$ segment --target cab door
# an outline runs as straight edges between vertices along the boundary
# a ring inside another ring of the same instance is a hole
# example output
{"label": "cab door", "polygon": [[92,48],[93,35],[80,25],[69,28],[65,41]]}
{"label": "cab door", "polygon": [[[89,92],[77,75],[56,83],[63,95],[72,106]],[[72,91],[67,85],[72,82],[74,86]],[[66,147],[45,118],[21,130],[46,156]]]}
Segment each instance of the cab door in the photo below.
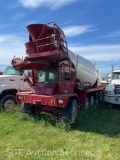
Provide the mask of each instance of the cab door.
{"label": "cab door", "polygon": [[62,67],[60,68],[59,79],[59,93],[64,94],[69,94],[74,93],[74,84],[75,86],[74,78],[74,74],[73,76],[74,72],[71,72],[73,71],[67,68],[69,67]]}

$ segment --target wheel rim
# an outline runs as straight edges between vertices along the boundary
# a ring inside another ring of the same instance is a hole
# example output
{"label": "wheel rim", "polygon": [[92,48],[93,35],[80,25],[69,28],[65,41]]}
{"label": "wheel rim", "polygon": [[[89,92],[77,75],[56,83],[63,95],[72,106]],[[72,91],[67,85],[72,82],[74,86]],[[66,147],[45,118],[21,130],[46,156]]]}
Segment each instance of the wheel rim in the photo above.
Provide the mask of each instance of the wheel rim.
{"label": "wheel rim", "polygon": [[10,99],[9,99],[5,101],[4,105],[4,109],[7,110],[13,109],[15,105],[14,100]]}

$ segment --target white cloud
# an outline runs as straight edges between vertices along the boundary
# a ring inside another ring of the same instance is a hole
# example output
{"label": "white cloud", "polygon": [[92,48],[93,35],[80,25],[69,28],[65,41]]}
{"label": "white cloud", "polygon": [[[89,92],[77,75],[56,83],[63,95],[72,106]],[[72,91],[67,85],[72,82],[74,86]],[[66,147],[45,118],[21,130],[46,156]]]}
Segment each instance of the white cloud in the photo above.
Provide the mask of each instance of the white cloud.
{"label": "white cloud", "polygon": [[18,21],[22,19],[26,16],[26,13],[22,13],[24,12],[20,13],[20,12],[15,14],[11,17],[11,20],[16,21]]}
{"label": "white cloud", "polygon": [[119,62],[120,60],[120,45],[114,45],[110,44],[108,45],[104,45],[100,44],[102,45],[94,45],[84,46],[72,45],[69,47],[70,49],[78,54],[83,57],[87,59],[96,64],[97,69],[101,72],[100,73],[104,74],[109,73],[111,73],[111,65],[113,65],[117,68],[120,68]]}
{"label": "white cloud", "polygon": [[116,69],[120,68],[119,62],[120,60],[120,45],[114,45],[112,44],[106,45],[100,44],[102,45],[93,45],[85,46],[71,45],[69,48],[73,51],[80,55],[81,56],[87,59],[96,64],[96,68],[98,69],[101,74],[111,73],[111,65],[115,66]]}
{"label": "white cloud", "polygon": [[17,57],[23,58],[21,57],[24,56],[25,56],[25,51],[24,46],[18,47],[20,48],[16,47],[9,46],[7,47],[1,47],[0,52],[0,58],[1,56],[0,60],[0,64],[4,64],[9,65],[11,64],[11,60],[12,60],[14,56]]}
{"label": "white cloud", "polygon": [[13,26],[16,26],[18,24],[14,23],[10,23],[12,24],[3,24],[1,25],[0,23],[0,28],[1,30],[9,27],[9,28]]}
{"label": "white cloud", "polygon": [[112,32],[106,35],[106,39],[107,37],[110,38],[108,37],[113,38],[120,37],[120,31],[114,31],[116,32]]}
{"label": "white cloud", "polygon": [[87,33],[85,32],[90,32],[95,30],[92,25],[82,25],[80,26],[71,26],[62,28],[62,29],[64,32],[66,36],[71,37],[82,34]]}
{"label": "white cloud", "polygon": [[15,34],[17,35],[12,34],[8,34],[6,35],[0,35],[0,47],[5,47],[9,46],[14,47],[18,47],[22,45],[20,44],[25,44],[22,42],[25,42],[23,41],[27,39],[25,39],[23,34],[20,35],[22,36]]}
{"label": "white cloud", "polygon": [[9,65],[11,64],[11,60],[12,60],[14,56],[19,57],[25,56],[25,51],[24,44],[26,41],[25,39],[18,35],[1,35],[0,38],[0,64],[5,64]]}
{"label": "white cloud", "polygon": [[116,39],[120,38],[120,31],[114,31],[116,32],[112,32],[108,33],[105,35],[93,38],[90,38],[94,40],[95,39]]}
{"label": "white cloud", "polygon": [[117,60],[119,59],[120,61],[120,45],[110,45],[112,44],[106,45],[102,45],[103,44],[99,45],[95,45],[81,46],[71,45],[69,48],[82,56],[90,60],[95,62],[96,61],[110,61]]}
{"label": "white cloud", "polygon": [[48,7],[52,10],[54,10],[68,5],[77,1],[79,0],[58,0],[60,1],[52,0],[19,0],[17,1],[25,7],[28,8],[33,8],[44,7],[42,6],[47,7]]}

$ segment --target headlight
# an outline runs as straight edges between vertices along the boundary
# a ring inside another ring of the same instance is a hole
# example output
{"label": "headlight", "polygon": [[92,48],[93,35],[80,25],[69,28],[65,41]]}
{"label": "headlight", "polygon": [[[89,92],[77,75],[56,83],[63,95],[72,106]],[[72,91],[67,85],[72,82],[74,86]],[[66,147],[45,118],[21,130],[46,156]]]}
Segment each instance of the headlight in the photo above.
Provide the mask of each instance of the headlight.
{"label": "headlight", "polygon": [[64,100],[63,102],[63,99],[58,99],[58,104],[63,104]]}
{"label": "headlight", "polygon": [[114,91],[105,91],[105,94],[108,94],[113,95],[114,93]]}
{"label": "headlight", "polygon": [[105,94],[113,95],[114,93],[114,87],[110,85],[111,86],[106,86],[105,90]]}
{"label": "headlight", "polygon": [[17,99],[20,100],[23,98],[21,96],[17,96]]}

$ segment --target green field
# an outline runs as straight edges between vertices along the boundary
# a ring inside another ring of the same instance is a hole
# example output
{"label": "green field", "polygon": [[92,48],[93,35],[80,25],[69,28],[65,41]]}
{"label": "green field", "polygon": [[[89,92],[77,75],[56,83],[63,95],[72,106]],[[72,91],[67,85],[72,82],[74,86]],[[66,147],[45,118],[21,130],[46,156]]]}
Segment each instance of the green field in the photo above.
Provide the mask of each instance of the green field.
{"label": "green field", "polygon": [[71,126],[65,123],[61,120],[58,121],[55,117],[46,116],[38,117],[40,118],[35,118],[25,114],[22,114],[18,109],[14,111],[8,112],[1,112],[0,115],[0,160],[60,160],[120,160],[120,109],[108,109],[99,106],[98,108],[93,108],[86,112],[81,112],[77,123]]}

